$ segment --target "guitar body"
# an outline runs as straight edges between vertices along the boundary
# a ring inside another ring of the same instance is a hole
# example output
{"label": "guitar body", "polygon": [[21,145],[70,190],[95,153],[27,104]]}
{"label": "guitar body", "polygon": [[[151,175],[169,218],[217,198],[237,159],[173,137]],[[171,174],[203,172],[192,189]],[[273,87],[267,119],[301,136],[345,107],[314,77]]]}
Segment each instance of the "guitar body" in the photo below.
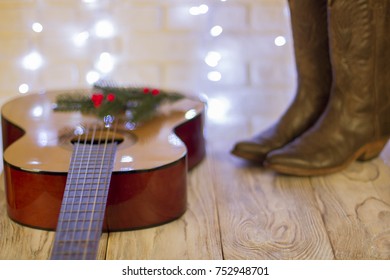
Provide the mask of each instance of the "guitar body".
{"label": "guitar body", "polygon": [[[135,229],[159,225],[177,219],[186,211],[186,203],[187,171],[201,161],[205,153],[205,145],[203,135],[204,104],[198,100],[184,99],[170,105],[150,121],[135,128],[125,122],[119,124],[116,132],[122,139],[118,145],[108,194],[103,227],[103,231],[114,231]],[[41,94],[33,94],[14,99],[3,106],[1,114],[2,119],[4,170],[8,214],[11,219],[23,225],[42,229],[55,230],[58,219],[72,153],[72,140],[76,132],[83,128],[98,123],[97,117],[85,116],[77,112],[53,112],[53,105],[58,93],[53,92]]]}

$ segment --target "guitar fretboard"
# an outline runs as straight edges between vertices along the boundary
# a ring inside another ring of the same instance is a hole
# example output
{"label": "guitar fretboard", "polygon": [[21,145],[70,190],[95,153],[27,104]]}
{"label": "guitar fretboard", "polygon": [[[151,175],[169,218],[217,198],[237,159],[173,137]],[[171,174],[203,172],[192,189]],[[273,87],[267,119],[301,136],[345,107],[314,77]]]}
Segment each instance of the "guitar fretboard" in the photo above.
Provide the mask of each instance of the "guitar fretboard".
{"label": "guitar fretboard", "polygon": [[116,143],[95,144],[84,144],[76,143],[74,147],[59,217],[54,244],[51,255],[51,259],[96,259],[100,237],[101,236],[107,198],[117,145]]}

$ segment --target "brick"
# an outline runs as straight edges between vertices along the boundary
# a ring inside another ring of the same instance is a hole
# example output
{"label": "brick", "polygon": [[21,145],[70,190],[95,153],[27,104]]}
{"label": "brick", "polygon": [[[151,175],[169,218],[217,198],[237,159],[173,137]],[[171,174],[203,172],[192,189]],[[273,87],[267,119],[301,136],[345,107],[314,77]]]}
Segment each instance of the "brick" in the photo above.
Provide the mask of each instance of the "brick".
{"label": "brick", "polygon": [[137,63],[126,61],[122,61],[115,66],[113,71],[110,75],[114,81],[123,84],[128,84],[137,86],[148,85],[153,86],[157,86],[161,84],[161,68],[158,64],[148,63]]}
{"label": "brick", "polygon": [[122,32],[137,31],[157,31],[162,28],[163,14],[162,8],[156,5],[142,6],[133,5],[127,4],[123,4],[115,13],[119,28]]}
{"label": "brick", "polygon": [[4,4],[0,4],[0,33],[10,34],[14,34],[16,35],[25,33],[31,31],[31,25],[33,22],[34,11],[31,5],[19,5],[4,7]]}
{"label": "brick", "polygon": [[130,36],[126,37],[123,43],[124,45],[124,52],[130,59],[140,61],[152,61],[165,62],[186,61],[198,58],[197,57],[198,37],[188,33],[173,33],[153,33],[146,35],[140,35],[136,37]]}
{"label": "brick", "polygon": [[170,88],[187,92],[190,91],[194,91],[198,90],[199,82],[198,84],[199,78],[199,72],[195,70],[196,68],[196,61],[191,63],[172,63],[166,64],[164,68],[163,67],[164,73],[162,83],[162,87],[166,88]]}
{"label": "brick", "polygon": [[289,15],[288,13],[287,0],[286,3],[280,3],[277,5],[274,3],[266,2],[262,4],[257,4],[252,6],[250,12],[250,28],[256,31],[260,31],[264,33],[274,32],[278,32],[288,29],[289,25]]}
{"label": "brick", "polygon": [[216,11],[212,12],[213,24],[222,26],[225,31],[239,31],[248,32],[248,13],[247,6],[235,4],[231,4],[228,2],[226,2],[230,4],[223,5],[219,5],[213,9]]}
{"label": "brick", "polygon": [[256,59],[253,60],[250,65],[250,74],[251,84],[257,86],[267,85],[272,84],[286,85],[290,84],[294,81],[295,77],[295,68],[293,64],[293,58],[290,49],[286,48],[283,50],[279,47],[279,55],[277,51],[272,55],[261,55]]}
{"label": "brick", "polygon": [[[165,28],[169,30],[189,30],[193,31],[204,30],[209,26],[209,19],[208,14],[194,15],[196,16],[192,15],[188,12],[193,5],[189,4],[183,1],[186,5],[182,4],[178,6],[174,6],[167,8],[165,19]],[[197,6],[200,4],[196,5]]]}
{"label": "brick", "polygon": [[31,43],[29,39],[27,37],[23,36],[18,36],[6,34],[6,35],[1,35],[0,52],[0,60],[4,62],[5,61],[15,61],[15,62],[30,51]]}
{"label": "brick", "polygon": [[41,86],[47,89],[65,89],[74,88],[78,86],[79,80],[79,73],[76,64],[69,62],[64,61],[60,60],[58,61],[49,61],[45,64],[43,68],[39,70],[41,78]]}

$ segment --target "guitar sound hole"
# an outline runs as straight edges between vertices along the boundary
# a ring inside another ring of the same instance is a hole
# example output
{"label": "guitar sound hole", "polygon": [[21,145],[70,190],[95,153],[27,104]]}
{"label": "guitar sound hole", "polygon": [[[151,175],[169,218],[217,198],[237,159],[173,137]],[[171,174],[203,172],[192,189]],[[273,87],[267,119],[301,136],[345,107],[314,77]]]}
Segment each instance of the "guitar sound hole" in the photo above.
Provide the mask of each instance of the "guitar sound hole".
{"label": "guitar sound hole", "polygon": [[82,144],[97,145],[108,143],[115,143],[119,144],[123,142],[125,138],[121,135],[117,133],[104,131],[100,130],[98,130],[94,133],[89,133],[76,136],[73,137],[70,142],[73,144],[80,143]]}

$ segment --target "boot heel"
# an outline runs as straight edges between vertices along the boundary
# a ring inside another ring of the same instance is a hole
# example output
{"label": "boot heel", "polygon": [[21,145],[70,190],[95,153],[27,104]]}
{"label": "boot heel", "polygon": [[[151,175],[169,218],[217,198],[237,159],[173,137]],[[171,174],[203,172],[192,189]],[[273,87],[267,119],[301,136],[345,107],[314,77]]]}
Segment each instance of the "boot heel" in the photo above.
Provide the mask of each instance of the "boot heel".
{"label": "boot heel", "polygon": [[384,147],[387,143],[389,139],[383,139],[385,140],[380,140],[370,143],[365,146],[364,153],[357,159],[360,161],[365,161],[370,160],[379,156],[379,155],[382,151]]}

